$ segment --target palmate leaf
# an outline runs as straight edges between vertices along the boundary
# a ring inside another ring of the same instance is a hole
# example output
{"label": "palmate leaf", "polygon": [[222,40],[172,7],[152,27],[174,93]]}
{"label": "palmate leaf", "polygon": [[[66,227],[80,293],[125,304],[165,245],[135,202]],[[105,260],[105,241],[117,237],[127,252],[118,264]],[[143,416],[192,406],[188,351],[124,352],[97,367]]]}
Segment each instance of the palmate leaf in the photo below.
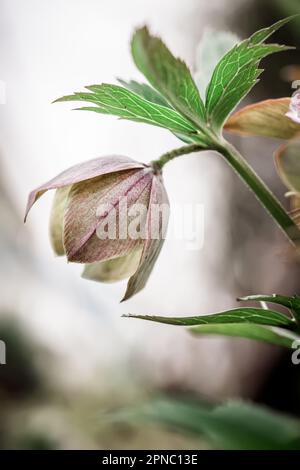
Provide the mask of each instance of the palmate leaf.
{"label": "palmate leaf", "polygon": [[158,38],[150,34],[146,26],[137,30],[133,36],[131,45],[133,58],[137,67],[144,75],[152,86],[161,93],[174,108],[199,128],[203,129],[206,118],[205,107],[200,97],[198,89],[187,66],[182,60],[175,58],[163,42]]}
{"label": "palmate leaf", "polygon": [[226,118],[239,102],[251,89],[255,84],[261,72],[258,68],[259,62],[268,55],[288,49],[289,47],[273,44],[263,44],[263,42],[274,32],[286,23],[291,20],[292,16],[276,23],[268,28],[265,28],[253,34],[250,38],[243,41],[231,49],[220,61],[217,65],[214,71],[207,90],[206,103],[206,108],[209,119],[216,130],[220,130]]}
{"label": "palmate leaf", "polygon": [[216,449],[237,450],[269,450],[300,449],[300,422],[287,416],[273,412],[263,407],[238,401],[229,401],[225,403],[213,405],[208,403],[193,400],[162,397],[155,399],[120,416],[122,420],[136,421],[140,420],[163,425],[177,432],[195,436],[205,440]]}
{"label": "palmate leaf", "polygon": [[219,313],[207,315],[188,317],[168,317],[144,315],[124,315],[128,317],[137,318],[167,324],[183,326],[191,326],[207,324],[219,324],[242,323],[252,323],[269,325],[294,329],[295,323],[292,319],[282,314],[275,311],[259,308],[245,307],[230,310]]}
{"label": "palmate leaf", "polygon": [[92,111],[103,114],[108,114],[117,116],[121,118],[153,125],[169,129],[173,132],[181,133],[188,136],[196,135],[196,129],[194,125],[176,111],[168,107],[153,103],[147,100],[127,89],[116,85],[104,84],[99,85],[92,85],[85,88],[90,92],[80,92],[60,98],[55,102],[72,101],[82,101],[92,103],[97,106],[86,106],[79,109]]}

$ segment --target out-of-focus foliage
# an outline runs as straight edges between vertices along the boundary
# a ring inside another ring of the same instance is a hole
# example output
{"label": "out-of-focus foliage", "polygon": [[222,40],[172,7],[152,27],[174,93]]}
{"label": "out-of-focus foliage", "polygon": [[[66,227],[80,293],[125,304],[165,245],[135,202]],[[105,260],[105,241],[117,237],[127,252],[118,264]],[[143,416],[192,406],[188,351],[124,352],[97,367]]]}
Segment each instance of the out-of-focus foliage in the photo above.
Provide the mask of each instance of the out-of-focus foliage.
{"label": "out-of-focus foliage", "polygon": [[300,449],[300,422],[284,415],[274,413],[265,408],[246,403],[231,401],[218,405],[213,405],[196,401],[172,399],[157,399],[129,413],[126,419],[143,420],[150,422],[159,423],[178,432],[195,435],[207,441],[216,449],[246,450]]}
{"label": "out-of-focus foliage", "polygon": [[106,391],[98,387],[98,382],[103,380],[102,375],[93,382],[85,386],[84,390],[76,390],[57,381],[52,373],[58,359],[53,357],[49,352],[45,351],[26,335],[18,322],[4,315],[0,322],[0,339],[5,342],[7,351],[6,364],[0,365],[0,449],[88,449],[173,448],[184,449],[195,448],[195,439],[188,436],[178,436],[158,426],[154,430],[138,423],[113,424],[101,419],[102,411],[122,406],[133,406],[136,401],[147,400],[142,386],[122,379],[119,383],[114,384],[114,379],[110,377],[111,382]]}
{"label": "out-of-focus foliage", "polygon": [[18,400],[19,398],[30,397],[38,391],[41,385],[39,377],[34,360],[34,352],[29,340],[25,336],[14,322],[10,320],[2,320],[0,324],[0,339],[5,342],[7,354],[6,360],[6,364],[0,367],[0,392],[1,402],[6,401]]}
{"label": "out-of-focus foliage", "polygon": [[206,90],[215,67],[219,61],[232,47],[239,42],[239,38],[234,34],[228,31],[216,31],[208,29],[204,32],[196,52],[196,65],[195,80],[202,98],[206,97]]}

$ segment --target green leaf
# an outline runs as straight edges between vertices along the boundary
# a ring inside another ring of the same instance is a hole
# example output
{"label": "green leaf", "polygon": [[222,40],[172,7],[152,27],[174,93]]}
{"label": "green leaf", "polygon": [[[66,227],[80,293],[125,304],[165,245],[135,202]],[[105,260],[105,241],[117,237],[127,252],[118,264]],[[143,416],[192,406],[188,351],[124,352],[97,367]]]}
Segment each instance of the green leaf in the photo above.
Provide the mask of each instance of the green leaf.
{"label": "green leaf", "polygon": [[266,27],[254,33],[250,38],[250,42],[253,46],[253,44],[258,44],[263,42],[267,39],[275,32],[286,24],[290,22],[292,20],[298,17],[299,15],[295,14],[297,15],[291,15],[278,21],[272,25],[268,27]]}
{"label": "green leaf", "polygon": [[293,315],[294,313],[297,319],[300,315],[300,298],[298,295],[290,296],[286,296],[274,294],[268,295],[263,295],[252,295],[238,298],[237,301],[251,301],[266,302],[281,305],[289,309]]}
{"label": "green leaf", "polygon": [[231,401],[218,405],[212,405],[198,401],[160,398],[139,407],[126,419],[142,420],[160,424],[181,433],[193,435],[205,440],[216,449],[237,450],[269,450],[300,449],[300,422],[282,414],[272,412],[266,408],[238,401]]}
{"label": "green leaf", "polygon": [[230,32],[226,31],[218,31],[206,29],[197,48],[196,55],[196,64],[195,81],[198,87],[201,97],[205,97],[207,87],[215,67],[221,58],[236,44],[240,42],[238,37]]}
{"label": "green leaf", "polygon": [[118,78],[118,82],[125,88],[126,88],[142,97],[148,101],[157,104],[167,107],[172,108],[162,95],[153,88],[147,84],[138,82],[134,80],[126,81]]}
{"label": "green leaf", "polygon": [[232,323],[230,324],[206,324],[190,328],[190,332],[196,335],[220,335],[236,337],[246,338],[269,343],[271,344],[289,348],[292,348],[293,342],[296,340],[300,340],[300,337],[287,330],[255,324],[247,323]]}
{"label": "green leaf", "polygon": [[199,128],[202,129],[206,119],[205,107],[201,99],[196,85],[187,66],[182,60],[175,58],[163,42],[158,38],[151,35],[146,26],[136,31],[132,39],[132,53],[135,63],[138,68],[144,75],[152,86],[160,92],[174,108]]}
{"label": "green leaf", "polygon": [[[120,83],[126,88],[130,90],[149,101],[153,103],[161,105],[173,109],[167,101],[163,97],[163,96],[150,86],[148,84],[140,83],[136,81],[132,80],[128,82],[118,78],[119,83]],[[190,136],[176,132],[173,132],[175,136],[184,142],[188,144],[196,142],[199,142],[200,136],[195,137],[194,135]]]}
{"label": "green leaf", "polygon": [[241,69],[231,80],[230,85],[225,89],[224,93],[212,111],[210,117],[213,127],[217,130],[221,129],[229,114],[241,100],[252,88],[258,81],[258,78],[263,70],[257,68],[256,64],[254,65],[250,65]]}
{"label": "green leaf", "polygon": [[208,87],[206,99],[206,109],[210,120],[214,128],[218,130],[221,128],[226,118],[239,102],[252,88],[256,84],[258,77],[262,71],[258,69],[259,62],[268,55],[288,49],[289,47],[273,44],[263,44],[262,42],[270,36],[275,31],[286,23],[292,19],[288,18],[276,23],[268,28],[265,28],[253,34],[250,38],[243,41],[230,50],[220,61],[217,65],[214,71]]}
{"label": "green leaf", "polygon": [[189,135],[196,134],[196,128],[186,119],[173,109],[153,103],[126,89],[117,85],[104,84],[100,85],[96,85],[85,87],[91,92],[81,92],[60,98],[55,102],[70,101],[83,101],[92,103],[97,105],[80,108],[82,110],[88,110],[103,114],[108,114],[117,116],[121,118],[153,125],[166,128],[173,132],[177,132]]}
{"label": "green leaf", "polygon": [[124,315],[124,316],[152,321],[162,323],[181,326],[186,326],[210,324],[226,324],[251,323],[282,327],[294,329],[295,323],[293,320],[282,314],[275,311],[259,308],[244,307],[246,308],[238,308],[214,314],[200,316],[186,317],[167,317],[159,316],[137,315]]}
{"label": "green leaf", "polygon": [[248,296],[240,297],[236,300],[241,301],[249,301],[266,302],[281,305],[290,309],[292,308],[292,305],[293,299],[298,296],[292,297],[279,295],[275,294],[267,295],[261,294],[257,294],[259,295],[252,295]]}

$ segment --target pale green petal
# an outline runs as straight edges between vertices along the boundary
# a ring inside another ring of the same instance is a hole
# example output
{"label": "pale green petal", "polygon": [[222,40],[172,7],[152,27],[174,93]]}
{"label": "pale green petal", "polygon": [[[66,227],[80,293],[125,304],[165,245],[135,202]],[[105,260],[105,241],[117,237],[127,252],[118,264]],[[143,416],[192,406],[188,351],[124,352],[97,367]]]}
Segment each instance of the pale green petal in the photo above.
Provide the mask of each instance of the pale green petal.
{"label": "pale green petal", "polygon": [[65,251],[63,243],[63,219],[68,195],[70,190],[70,185],[56,190],[51,211],[50,215],[49,232],[50,239],[52,247],[55,253],[59,256],[65,255]]}
{"label": "pale green petal", "polygon": [[138,267],[139,263],[141,257],[142,249],[136,250],[129,254],[125,256],[120,257],[99,263],[86,264],[82,276],[83,278],[100,282],[115,282],[120,280],[125,279],[133,275],[136,271]]}

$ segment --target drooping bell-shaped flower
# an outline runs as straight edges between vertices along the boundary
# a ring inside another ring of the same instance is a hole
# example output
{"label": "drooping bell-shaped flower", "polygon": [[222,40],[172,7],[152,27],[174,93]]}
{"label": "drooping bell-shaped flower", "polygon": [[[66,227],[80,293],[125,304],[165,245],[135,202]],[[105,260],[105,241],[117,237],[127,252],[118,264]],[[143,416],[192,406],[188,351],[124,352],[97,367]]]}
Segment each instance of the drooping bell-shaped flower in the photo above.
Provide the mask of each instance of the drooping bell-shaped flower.
{"label": "drooping bell-shaped flower", "polygon": [[99,158],[73,166],[33,191],[29,195],[25,218],[33,204],[47,190],[56,189],[50,220],[50,236],[53,248],[57,255],[66,255],[69,262],[86,263],[82,277],[102,282],[111,282],[130,277],[125,295],[123,300],[127,299],[142,289],[146,283],[161,249],[166,233],[169,211],[169,202],[163,183],[161,174],[150,166],[144,165],[124,156],[109,156]]}

